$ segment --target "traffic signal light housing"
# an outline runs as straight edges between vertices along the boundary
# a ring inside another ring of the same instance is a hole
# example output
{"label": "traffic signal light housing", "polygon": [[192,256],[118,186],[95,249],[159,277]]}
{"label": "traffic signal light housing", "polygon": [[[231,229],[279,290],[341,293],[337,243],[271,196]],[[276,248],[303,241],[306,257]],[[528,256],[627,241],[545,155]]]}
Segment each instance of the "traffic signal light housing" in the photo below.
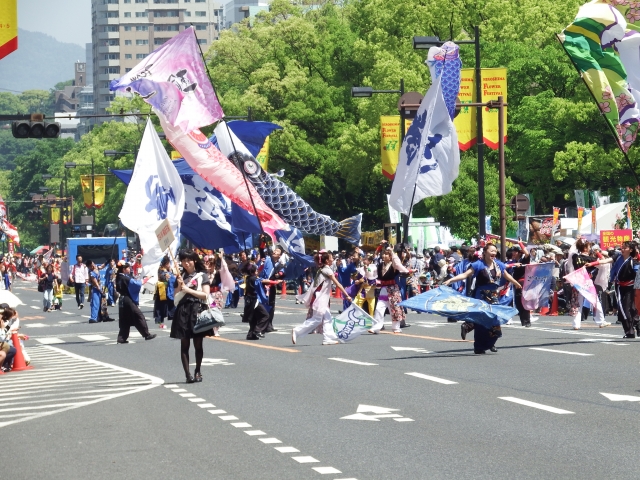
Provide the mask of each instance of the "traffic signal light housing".
{"label": "traffic signal light housing", "polygon": [[57,122],[31,121],[21,120],[12,122],[12,133],[14,138],[58,138],[61,130],[61,124]]}

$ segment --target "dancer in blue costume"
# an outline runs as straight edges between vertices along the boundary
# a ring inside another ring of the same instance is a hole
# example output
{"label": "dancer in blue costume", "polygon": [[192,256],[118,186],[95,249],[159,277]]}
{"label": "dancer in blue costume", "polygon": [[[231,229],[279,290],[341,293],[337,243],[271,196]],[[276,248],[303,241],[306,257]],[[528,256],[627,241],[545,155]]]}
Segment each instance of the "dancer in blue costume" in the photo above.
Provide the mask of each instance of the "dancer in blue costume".
{"label": "dancer in blue costume", "polygon": [[[499,289],[503,278],[513,284],[515,288],[522,288],[519,282],[514,279],[505,269],[505,264],[495,258],[497,254],[497,248],[490,243],[485,246],[482,259],[472,263],[465,272],[454,277],[444,282],[444,286],[473,276],[475,280],[475,288],[474,297],[491,304],[498,304]],[[484,354],[488,350],[498,352],[495,346],[496,340],[502,336],[500,325],[493,326],[489,329],[479,323],[475,322],[474,354]]]}

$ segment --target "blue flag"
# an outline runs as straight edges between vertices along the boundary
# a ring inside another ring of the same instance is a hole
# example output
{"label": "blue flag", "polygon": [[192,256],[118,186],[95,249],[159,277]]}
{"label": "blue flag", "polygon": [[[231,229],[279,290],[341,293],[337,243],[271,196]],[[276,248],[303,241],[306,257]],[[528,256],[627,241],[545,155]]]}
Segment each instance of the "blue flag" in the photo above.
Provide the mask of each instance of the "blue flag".
{"label": "blue flag", "polygon": [[519,313],[515,308],[499,305],[492,305],[480,300],[465,296],[446,286],[441,286],[401,302],[399,305],[404,307],[422,312],[440,315],[458,320],[463,320],[482,325],[487,329],[507,323],[513,317]]}

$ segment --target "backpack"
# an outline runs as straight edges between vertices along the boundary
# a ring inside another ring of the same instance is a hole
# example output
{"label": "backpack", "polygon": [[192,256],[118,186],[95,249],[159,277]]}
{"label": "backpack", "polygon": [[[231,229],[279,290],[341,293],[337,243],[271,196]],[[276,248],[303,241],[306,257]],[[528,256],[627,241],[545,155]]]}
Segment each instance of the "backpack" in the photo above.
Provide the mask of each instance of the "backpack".
{"label": "backpack", "polygon": [[167,300],[167,283],[165,282],[158,281],[156,286],[156,290],[157,298],[162,301]]}

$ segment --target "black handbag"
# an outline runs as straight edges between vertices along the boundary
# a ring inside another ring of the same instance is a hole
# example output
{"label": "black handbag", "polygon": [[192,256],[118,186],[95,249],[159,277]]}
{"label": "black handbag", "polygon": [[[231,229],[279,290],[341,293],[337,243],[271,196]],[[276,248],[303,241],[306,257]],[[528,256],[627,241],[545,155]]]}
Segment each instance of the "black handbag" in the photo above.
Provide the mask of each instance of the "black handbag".
{"label": "black handbag", "polygon": [[37,291],[40,292],[44,292],[44,280],[40,281],[38,283]]}
{"label": "black handbag", "polygon": [[215,327],[224,326],[225,322],[222,313],[217,309],[210,308],[206,304],[202,304],[202,311],[198,314],[196,322],[193,328],[193,333],[196,334],[201,333]]}

